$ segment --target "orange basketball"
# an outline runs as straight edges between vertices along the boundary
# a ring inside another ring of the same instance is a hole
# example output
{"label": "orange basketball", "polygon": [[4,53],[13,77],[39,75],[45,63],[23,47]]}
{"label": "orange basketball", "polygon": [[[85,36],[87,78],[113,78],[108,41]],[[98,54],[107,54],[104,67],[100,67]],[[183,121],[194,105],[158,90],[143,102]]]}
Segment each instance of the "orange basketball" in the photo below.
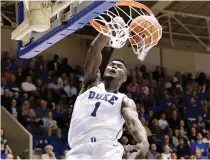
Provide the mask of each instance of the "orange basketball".
{"label": "orange basketball", "polygon": [[162,30],[160,25],[156,18],[152,16],[142,15],[143,16],[139,16],[134,19],[129,26],[130,26],[130,32],[129,30],[130,37],[130,41],[133,45],[137,45],[137,43],[139,47],[143,45],[143,41],[144,39],[145,48],[150,47],[148,46],[153,46],[157,44],[162,35]]}

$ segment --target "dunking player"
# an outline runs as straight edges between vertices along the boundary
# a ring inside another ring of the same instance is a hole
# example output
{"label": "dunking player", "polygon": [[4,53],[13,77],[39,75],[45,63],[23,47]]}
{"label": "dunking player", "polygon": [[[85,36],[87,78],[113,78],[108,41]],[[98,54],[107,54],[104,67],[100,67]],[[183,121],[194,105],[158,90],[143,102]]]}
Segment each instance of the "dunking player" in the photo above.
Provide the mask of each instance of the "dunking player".
{"label": "dunking player", "polygon": [[112,60],[108,65],[104,73],[102,82],[99,71],[99,67],[102,61],[102,56],[101,52],[105,45],[109,42],[110,38],[103,35],[99,34],[92,43],[88,51],[84,68],[84,83],[79,95],[75,103],[74,109],[69,130],[68,141],[71,148],[67,155],[67,160],[94,159],[111,159],[115,160],[122,159],[123,152],[124,150],[121,144],[116,141],[122,136],[122,128],[125,120],[130,132],[138,143],[135,145],[131,146],[131,150],[137,150],[137,158],[144,157],[148,150],[149,146],[145,129],[138,118],[134,101],[118,91],[120,87],[127,79],[128,70],[127,66],[123,60],[117,59]]}

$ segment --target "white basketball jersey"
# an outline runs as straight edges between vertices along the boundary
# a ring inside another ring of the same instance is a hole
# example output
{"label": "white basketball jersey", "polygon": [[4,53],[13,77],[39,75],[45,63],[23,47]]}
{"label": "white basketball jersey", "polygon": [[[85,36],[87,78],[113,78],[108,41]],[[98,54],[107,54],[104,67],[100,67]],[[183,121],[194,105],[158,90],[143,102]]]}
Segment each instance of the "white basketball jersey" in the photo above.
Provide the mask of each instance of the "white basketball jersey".
{"label": "white basketball jersey", "polygon": [[124,122],[121,112],[122,99],[126,96],[120,93],[111,93],[106,91],[105,88],[104,83],[100,83],[100,84],[89,89],[82,94],[78,96],[74,106],[74,110],[72,116],[68,137],[68,141],[71,148],[74,145],[84,143],[88,141],[93,137],[97,139],[106,140],[115,140],[119,139],[122,135],[122,130]]}

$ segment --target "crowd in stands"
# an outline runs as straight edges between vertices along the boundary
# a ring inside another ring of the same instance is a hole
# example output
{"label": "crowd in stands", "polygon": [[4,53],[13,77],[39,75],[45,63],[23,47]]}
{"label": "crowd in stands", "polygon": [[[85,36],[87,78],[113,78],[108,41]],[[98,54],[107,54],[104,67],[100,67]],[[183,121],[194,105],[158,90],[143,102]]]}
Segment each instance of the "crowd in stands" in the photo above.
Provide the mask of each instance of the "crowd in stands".
{"label": "crowd in stands", "polygon": [[[150,145],[150,149],[147,155],[148,159],[203,159],[210,158],[210,78],[205,75],[205,73],[200,73],[197,78],[190,74],[182,74],[177,71],[173,77],[169,76],[166,69],[157,66],[154,72],[148,72],[146,66],[143,65],[132,71],[127,81],[120,90],[135,101],[140,119],[146,130]],[[33,59],[28,60],[20,59],[11,59],[8,53],[2,55],[1,71],[2,75],[1,80],[1,105],[5,107],[11,114],[16,119],[34,136],[34,156],[40,156],[36,159],[56,159],[64,158],[69,148],[67,142],[67,135],[74,103],[77,96],[83,80],[83,75],[82,68],[78,66],[73,68],[68,63],[68,58],[61,59],[57,54],[51,61],[47,62],[44,60],[44,56],[40,55]],[[125,149],[124,159],[128,159],[134,157],[136,152],[132,150],[130,146],[136,143],[125,126],[122,138],[120,140]],[[6,153],[2,148],[2,153]],[[1,135],[1,143],[3,139]]]}

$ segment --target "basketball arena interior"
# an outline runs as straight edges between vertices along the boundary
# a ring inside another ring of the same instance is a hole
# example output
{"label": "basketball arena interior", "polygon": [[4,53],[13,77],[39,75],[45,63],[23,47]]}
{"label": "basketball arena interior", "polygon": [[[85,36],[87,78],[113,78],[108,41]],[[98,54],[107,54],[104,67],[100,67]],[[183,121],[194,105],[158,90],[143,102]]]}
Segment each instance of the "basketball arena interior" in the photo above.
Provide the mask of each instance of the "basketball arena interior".
{"label": "basketball arena interior", "polygon": [[[138,117],[146,132],[149,145],[149,149],[144,159],[210,159],[210,1],[134,1],[101,1],[48,0],[38,1],[21,0],[19,1],[1,1],[1,147],[1,159],[66,159],[66,153],[72,149],[68,142],[68,134],[75,102],[82,86],[84,79],[84,65],[87,53],[92,42],[100,33],[110,36],[106,30],[110,26],[105,23],[98,23],[101,14],[113,16],[114,10],[122,10],[119,16],[123,22],[131,21],[138,16],[153,17],[151,25],[156,27],[156,34],[153,27],[147,28],[144,32],[150,35],[144,35],[145,39],[138,43],[136,51],[133,40],[129,40],[130,32],[126,30],[123,38],[116,37],[121,41],[115,41],[116,36],[123,32],[110,33],[113,43],[108,43],[102,51],[102,61],[99,69],[102,75],[111,60],[115,58],[124,59],[130,72],[126,82],[122,85],[119,91],[124,94],[135,102]],[[136,145],[137,142],[130,133],[128,127],[124,124],[122,136],[119,141],[124,148],[123,159],[135,159],[136,150],[128,150],[130,145]],[[149,20],[144,20],[141,30],[147,26]],[[141,15],[148,11],[150,15]],[[101,15],[102,22],[107,21]],[[124,25],[130,29],[131,25]],[[142,58],[141,52],[145,53]],[[137,11],[140,7],[141,11]]]}

